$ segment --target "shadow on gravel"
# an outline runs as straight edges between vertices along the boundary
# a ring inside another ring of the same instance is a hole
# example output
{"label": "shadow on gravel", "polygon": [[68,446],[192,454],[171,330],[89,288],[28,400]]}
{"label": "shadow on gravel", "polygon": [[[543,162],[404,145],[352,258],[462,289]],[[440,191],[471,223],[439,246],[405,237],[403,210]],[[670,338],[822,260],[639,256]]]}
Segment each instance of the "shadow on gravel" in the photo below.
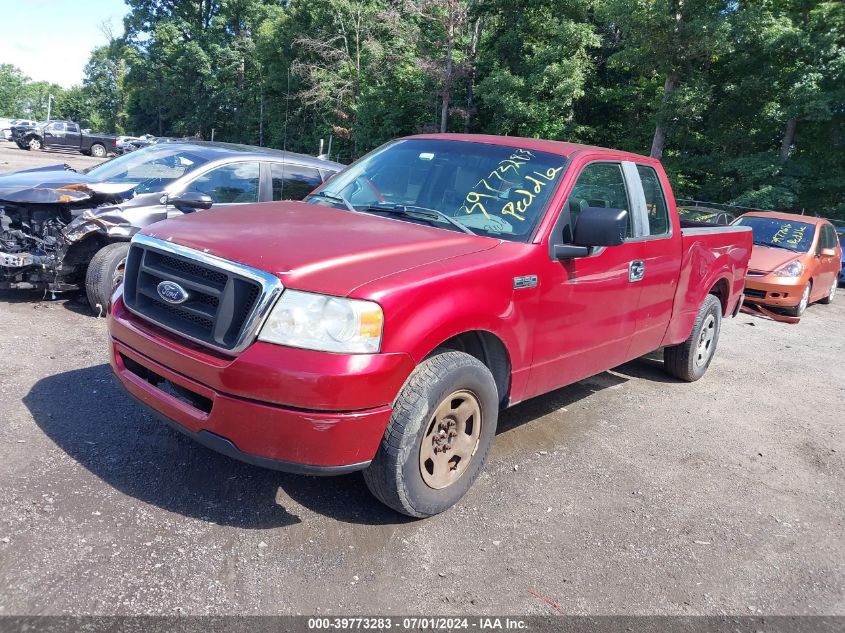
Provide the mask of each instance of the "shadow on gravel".
{"label": "shadow on gravel", "polygon": [[629,362],[615,368],[611,371],[633,378],[639,378],[653,382],[670,383],[683,383],[683,381],[671,376],[665,371],[662,356],[662,352],[655,352],[655,353]]}
{"label": "shadow on gravel", "polygon": [[[285,495],[311,511],[344,522],[374,525],[396,524],[413,521],[379,504],[368,492],[360,473],[328,478],[292,475],[248,465],[206,449],[143,411],[117,386],[107,363],[46,377],[36,383],[23,400],[39,427],[68,455],[115,489],[141,501],[175,513],[223,525],[252,529],[270,529],[300,524],[301,518],[284,507]],[[602,390],[627,382],[627,378],[606,372],[517,405],[501,414],[497,434],[503,434]],[[655,380],[663,377],[642,359],[617,368],[615,372]]]}
{"label": "shadow on gravel", "polygon": [[10,290],[0,290],[0,301],[15,304],[31,303],[35,308],[42,304],[60,304],[69,311],[86,316],[95,316],[84,294],[78,291],[69,291],[62,293],[53,293],[42,290]]}
{"label": "shadow on gravel", "polygon": [[497,435],[504,434],[532,421],[586,398],[604,389],[625,383],[628,379],[605,372],[573,384],[523,402],[511,408],[501,412],[498,423]]}
{"label": "shadow on gravel", "polygon": [[250,529],[267,529],[291,526],[301,522],[300,517],[285,509],[286,495],[308,509],[339,521],[374,525],[402,523],[411,520],[381,505],[369,493],[359,473],[331,478],[297,476],[251,466],[218,454],[195,443],[144,412],[115,384],[109,365],[104,364],[47,377],[37,382],[23,400],[39,427],[68,455],[112,487],[141,501],[178,514],[228,526]]}

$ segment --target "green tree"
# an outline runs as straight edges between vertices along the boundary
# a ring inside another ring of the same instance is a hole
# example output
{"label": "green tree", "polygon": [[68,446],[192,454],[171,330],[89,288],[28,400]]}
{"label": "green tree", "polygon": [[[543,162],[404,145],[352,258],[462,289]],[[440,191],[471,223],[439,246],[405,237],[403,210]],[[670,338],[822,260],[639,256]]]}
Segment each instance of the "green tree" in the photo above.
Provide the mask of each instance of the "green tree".
{"label": "green tree", "polygon": [[0,64],[0,116],[12,118],[23,116],[26,105],[25,100],[25,86],[27,85],[28,79],[20,69],[10,64]]}

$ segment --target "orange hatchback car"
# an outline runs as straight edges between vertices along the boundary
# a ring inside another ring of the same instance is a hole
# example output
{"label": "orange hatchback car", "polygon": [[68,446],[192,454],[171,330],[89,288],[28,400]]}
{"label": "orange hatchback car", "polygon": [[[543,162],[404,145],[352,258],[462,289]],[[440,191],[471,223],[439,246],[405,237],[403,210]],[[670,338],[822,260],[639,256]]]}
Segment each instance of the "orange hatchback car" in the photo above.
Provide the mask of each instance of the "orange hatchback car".
{"label": "orange hatchback car", "polygon": [[801,316],[809,304],[816,301],[829,304],[836,294],[842,251],[833,225],[825,219],[792,214],[772,212],[750,212],[739,217],[732,224],[751,227],[753,234],[753,250],[746,279],[745,292],[745,301],[779,309],[791,316]]}

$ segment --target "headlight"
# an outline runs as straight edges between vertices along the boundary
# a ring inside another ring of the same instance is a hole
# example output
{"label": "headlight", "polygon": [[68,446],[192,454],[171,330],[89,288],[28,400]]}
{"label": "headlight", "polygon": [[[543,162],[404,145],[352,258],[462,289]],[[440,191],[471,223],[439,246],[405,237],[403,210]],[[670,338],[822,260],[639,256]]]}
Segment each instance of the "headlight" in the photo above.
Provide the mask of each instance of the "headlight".
{"label": "headlight", "polygon": [[775,271],[773,275],[780,277],[798,277],[802,274],[803,270],[803,265],[798,261],[794,261]]}
{"label": "headlight", "polygon": [[347,353],[375,353],[380,350],[383,322],[383,313],[381,307],[373,302],[335,297],[293,290],[285,290],[271,312],[259,334],[258,339],[267,342],[294,347],[321,351]]}

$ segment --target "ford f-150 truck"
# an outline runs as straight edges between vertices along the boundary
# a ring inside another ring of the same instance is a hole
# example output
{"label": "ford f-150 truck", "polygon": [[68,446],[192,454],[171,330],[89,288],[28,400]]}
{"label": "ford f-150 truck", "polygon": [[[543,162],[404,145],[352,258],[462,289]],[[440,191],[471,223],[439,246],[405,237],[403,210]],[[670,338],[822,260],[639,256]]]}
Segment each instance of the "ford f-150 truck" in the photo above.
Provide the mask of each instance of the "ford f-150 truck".
{"label": "ford f-150 truck", "polygon": [[479,474],[494,437],[500,409],[585,378],[663,347],[667,372],[685,382],[700,379],[713,359],[723,317],[738,313],[753,239],[747,227],[683,227],[665,172],[658,161],[635,154],[568,143],[506,137],[443,134],[415,136],[391,142],[364,157],[314,191],[305,201],[211,210],[154,224],[133,237],[122,285],[115,290],[108,310],[113,371],[129,393],[179,430],[221,453],[258,465],[301,473],[339,474],[361,469],[373,495],[398,511],[418,518],[437,514],[459,501]]}

